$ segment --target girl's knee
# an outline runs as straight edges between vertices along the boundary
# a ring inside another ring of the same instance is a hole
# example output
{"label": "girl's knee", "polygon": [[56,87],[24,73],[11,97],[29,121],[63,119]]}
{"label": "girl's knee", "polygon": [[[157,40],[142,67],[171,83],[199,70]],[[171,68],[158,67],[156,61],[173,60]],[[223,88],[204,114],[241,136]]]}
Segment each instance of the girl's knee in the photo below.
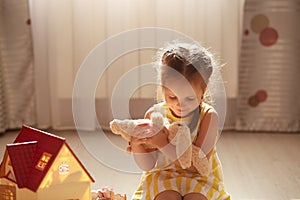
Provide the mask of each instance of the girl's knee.
{"label": "girl's knee", "polygon": [[155,200],[182,200],[182,199],[181,195],[177,192],[172,190],[168,190],[164,191],[158,194],[155,198]]}
{"label": "girl's knee", "polygon": [[207,198],[203,195],[199,193],[192,193],[185,195],[183,199],[186,200],[207,200]]}

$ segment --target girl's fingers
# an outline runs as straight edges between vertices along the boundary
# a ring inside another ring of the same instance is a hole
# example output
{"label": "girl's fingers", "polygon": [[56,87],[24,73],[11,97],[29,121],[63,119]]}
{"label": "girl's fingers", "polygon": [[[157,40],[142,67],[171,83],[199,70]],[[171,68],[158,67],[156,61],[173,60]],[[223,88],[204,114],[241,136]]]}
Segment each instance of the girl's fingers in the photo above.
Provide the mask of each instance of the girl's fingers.
{"label": "girl's fingers", "polygon": [[149,138],[139,138],[133,137],[131,141],[131,143],[139,144],[143,144],[147,143],[148,139]]}
{"label": "girl's fingers", "polygon": [[152,128],[149,124],[148,126],[136,126],[134,129],[132,136],[140,138],[144,138],[147,137],[152,134]]}

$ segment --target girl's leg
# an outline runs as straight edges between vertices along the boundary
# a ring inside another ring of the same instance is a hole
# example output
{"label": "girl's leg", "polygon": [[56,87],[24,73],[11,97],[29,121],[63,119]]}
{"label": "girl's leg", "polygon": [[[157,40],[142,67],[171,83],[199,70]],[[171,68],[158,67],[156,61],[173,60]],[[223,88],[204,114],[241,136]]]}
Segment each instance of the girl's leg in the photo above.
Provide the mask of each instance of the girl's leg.
{"label": "girl's leg", "polygon": [[155,200],[182,200],[182,199],[181,195],[177,192],[172,190],[168,190],[164,191],[158,194],[155,198]]}
{"label": "girl's leg", "polygon": [[207,200],[207,198],[203,195],[199,193],[190,193],[186,195],[185,195],[183,199],[184,200]]}

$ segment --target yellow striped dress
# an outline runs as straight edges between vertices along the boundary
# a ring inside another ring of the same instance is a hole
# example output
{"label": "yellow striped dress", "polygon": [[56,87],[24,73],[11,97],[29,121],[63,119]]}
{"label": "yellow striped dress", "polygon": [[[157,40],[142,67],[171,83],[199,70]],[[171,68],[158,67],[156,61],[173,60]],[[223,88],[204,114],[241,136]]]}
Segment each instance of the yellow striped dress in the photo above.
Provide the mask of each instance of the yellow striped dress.
{"label": "yellow striped dress", "polygon": [[[173,190],[179,192],[183,196],[189,193],[200,193],[207,197],[208,200],[230,200],[230,195],[225,192],[223,181],[223,177],[222,168],[215,148],[214,148],[211,155],[210,160],[209,158],[210,174],[206,177],[200,176],[200,174],[195,172],[191,172],[181,168],[168,159],[160,152],[158,152],[158,160],[155,168],[150,171],[144,172],[139,185],[132,198],[134,200],[154,200],[157,195],[161,192],[168,190]],[[160,104],[166,112],[166,116],[170,119],[171,123],[173,121],[183,120],[182,118],[178,118],[174,116],[170,110],[164,103],[160,103]],[[200,119],[198,125],[200,127],[201,120],[205,115],[212,107],[206,103],[202,103],[200,115]],[[197,130],[196,129],[191,135],[193,142],[196,138],[197,134]],[[191,119],[183,119],[185,120],[189,120]]]}

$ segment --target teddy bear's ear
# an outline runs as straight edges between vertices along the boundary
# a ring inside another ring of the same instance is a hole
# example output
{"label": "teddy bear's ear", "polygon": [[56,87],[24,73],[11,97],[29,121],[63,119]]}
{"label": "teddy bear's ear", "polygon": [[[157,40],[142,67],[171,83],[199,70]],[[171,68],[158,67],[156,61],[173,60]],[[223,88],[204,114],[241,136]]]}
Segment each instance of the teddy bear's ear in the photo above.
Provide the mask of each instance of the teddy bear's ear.
{"label": "teddy bear's ear", "polygon": [[192,143],[189,129],[186,125],[182,124],[177,124],[178,128],[175,138],[176,138],[176,153],[178,157],[179,163],[180,163],[182,168],[185,169],[191,166],[192,160]]}
{"label": "teddy bear's ear", "polygon": [[121,125],[123,124],[119,122],[123,121],[121,120],[119,120],[115,119],[111,121],[110,124],[110,128],[113,133],[119,135],[121,135],[125,140],[130,141],[130,136],[127,132],[123,130]]}
{"label": "teddy bear's ear", "polygon": [[121,131],[118,125],[117,124],[116,120],[113,120],[109,123],[111,131],[116,134],[120,134]]}

